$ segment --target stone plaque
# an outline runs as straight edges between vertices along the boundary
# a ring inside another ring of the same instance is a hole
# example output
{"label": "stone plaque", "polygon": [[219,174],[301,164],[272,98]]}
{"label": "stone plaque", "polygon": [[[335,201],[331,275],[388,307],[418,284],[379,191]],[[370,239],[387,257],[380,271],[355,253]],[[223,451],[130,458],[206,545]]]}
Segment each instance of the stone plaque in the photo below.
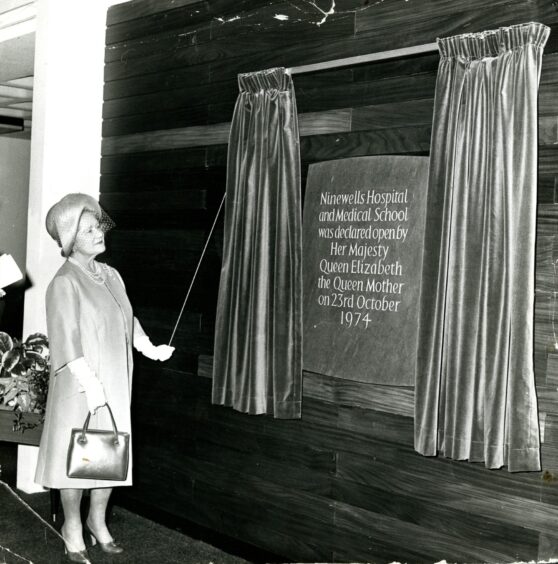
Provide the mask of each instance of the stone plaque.
{"label": "stone plaque", "polygon": [[303,230],[304,347],[303,365],[305,370],[358,381],[395,385],[413,385],[415,369],[428,170],[428,157],[377,156],[352,158],[313,164],[309,169],[304,207]]}

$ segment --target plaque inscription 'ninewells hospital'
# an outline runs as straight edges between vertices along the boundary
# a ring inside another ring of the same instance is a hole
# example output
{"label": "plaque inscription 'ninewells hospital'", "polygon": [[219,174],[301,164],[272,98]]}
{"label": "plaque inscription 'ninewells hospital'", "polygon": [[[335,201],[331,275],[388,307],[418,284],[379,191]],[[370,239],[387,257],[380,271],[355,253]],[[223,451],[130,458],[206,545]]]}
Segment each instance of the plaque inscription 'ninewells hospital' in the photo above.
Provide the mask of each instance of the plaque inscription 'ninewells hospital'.
{"label": "plaque inscription 'ninewells hospital'", "polygon": [[379,156],[352,158],[310,165],[305,198],[303,229],[304,347],[303,361],[305,370],[353,380],[396,385],[413,385],[414,377],[427,188],[428,157]]}

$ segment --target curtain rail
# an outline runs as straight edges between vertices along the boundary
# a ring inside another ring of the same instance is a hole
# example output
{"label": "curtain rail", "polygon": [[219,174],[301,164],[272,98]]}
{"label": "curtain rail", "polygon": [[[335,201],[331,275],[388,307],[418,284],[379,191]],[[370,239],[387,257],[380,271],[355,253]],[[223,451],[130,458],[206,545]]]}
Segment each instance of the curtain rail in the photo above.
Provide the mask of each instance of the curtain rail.
{"label": "curtain rail", "polygon": [[319,71],[364,63],[369,62],[378,61],[407,56],[422,53],[434,52],[438,50],[437,43],[429,43],[420,45],[385,51],[378,52],[345,58],[326,61],[319,63],[305,65],[288,68],[287,72],[292,75]]}

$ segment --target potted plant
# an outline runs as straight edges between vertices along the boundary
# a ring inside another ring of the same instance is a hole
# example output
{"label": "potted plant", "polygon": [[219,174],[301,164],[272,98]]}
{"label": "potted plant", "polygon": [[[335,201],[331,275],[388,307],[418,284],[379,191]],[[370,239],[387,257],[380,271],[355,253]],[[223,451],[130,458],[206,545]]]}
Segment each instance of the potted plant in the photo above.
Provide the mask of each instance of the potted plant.
{"label": "potted plant", "polygon": [[[13,338],[6,333],[0,331],[0,416],[4,412],[12,412],[12,432],[23,432],[40,426],[44,419],[50,369],[50,360],[47,337],[40,333],[31,334],[24,342]],[[18,443],[20,438],[14,438]]]}

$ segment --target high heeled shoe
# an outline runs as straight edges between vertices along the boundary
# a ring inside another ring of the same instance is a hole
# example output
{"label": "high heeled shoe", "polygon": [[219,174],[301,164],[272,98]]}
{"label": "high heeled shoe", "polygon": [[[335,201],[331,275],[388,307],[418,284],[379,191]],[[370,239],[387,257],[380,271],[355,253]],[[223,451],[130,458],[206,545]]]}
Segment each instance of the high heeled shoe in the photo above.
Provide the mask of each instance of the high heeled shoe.
{"label": "high heeled shoe", "polygon": [[109,554],[119,554],[125,551],[124,550],[123,547],[113,540],[107,543],[103,543],[98,540],[95,534],[86,522],[83,527],[85,531],[89,534],[91,541],[92,546],[94,546],[98,543],[102,551]]}
{"label": "high heeled shoe", "polygon": [[82,551],[70,551],[64,537],[64,525],[61,530],[62,537],[64,540],[64,551],[67,561],[76,563],[81,564],[92,564],[87,551],[85,547]]}
{"label": "high heeled shoe", "polygon": [[65,545],[64,550],[67,561],[80,564],[92,564],[86,549],[81,551],[73,552],[69,551]]}

